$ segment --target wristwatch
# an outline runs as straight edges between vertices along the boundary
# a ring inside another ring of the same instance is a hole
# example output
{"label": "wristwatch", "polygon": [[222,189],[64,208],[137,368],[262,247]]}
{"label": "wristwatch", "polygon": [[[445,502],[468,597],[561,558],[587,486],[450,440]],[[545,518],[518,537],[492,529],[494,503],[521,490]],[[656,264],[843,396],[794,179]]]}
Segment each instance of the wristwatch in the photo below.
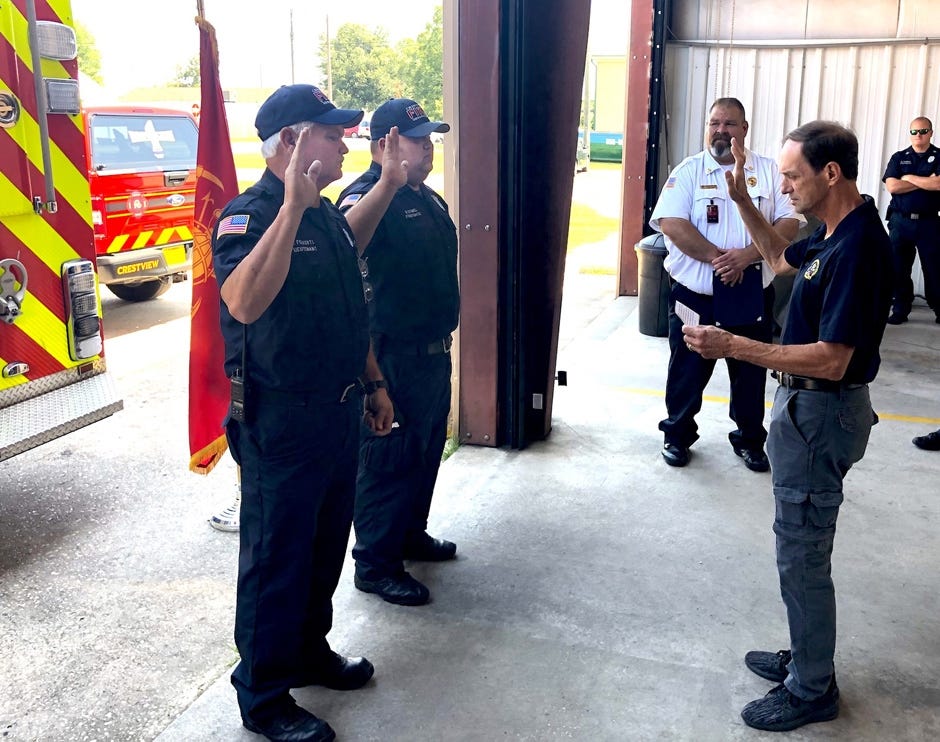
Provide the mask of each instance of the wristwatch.
{"label": "wristwatch", "polygon": [[363,392],[367,395],[372,395],[379,389],[388,389],[388,383],[384,378],[372,381],[366,382],[363,386]]}

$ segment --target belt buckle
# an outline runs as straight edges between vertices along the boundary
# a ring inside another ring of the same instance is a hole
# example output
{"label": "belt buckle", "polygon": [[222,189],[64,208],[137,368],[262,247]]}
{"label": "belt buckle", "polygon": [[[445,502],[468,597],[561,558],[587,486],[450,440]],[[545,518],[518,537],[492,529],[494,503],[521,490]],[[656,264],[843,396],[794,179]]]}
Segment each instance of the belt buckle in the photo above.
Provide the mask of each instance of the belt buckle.
{"label": "belt buckle", "polygon": [[920,217],[919,213],[911,213],[909,217],[912,220],[918,220],[921,218]]}
{"label": "belt buckle", "polygon": [[349,398],[350,392],[357,389],[357,383],[353,382],[346,386],[339,400],[339,403],[345,403]]}

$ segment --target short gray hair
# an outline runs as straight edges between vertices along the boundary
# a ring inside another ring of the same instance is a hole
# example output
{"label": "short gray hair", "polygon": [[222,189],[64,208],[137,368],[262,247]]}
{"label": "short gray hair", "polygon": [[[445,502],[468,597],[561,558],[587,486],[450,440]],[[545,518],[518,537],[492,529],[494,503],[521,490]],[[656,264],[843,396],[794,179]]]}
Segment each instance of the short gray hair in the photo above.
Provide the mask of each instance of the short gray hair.
{"label": "short gray hair", "polygon": [[[275,155],[280,141],[280,130],[261,142],[261,154],[263,158],[267,159]],[[309,121],[302,121],[283,128],[288,128],[298,135],[306,128],[315,125],[315,122]]]}

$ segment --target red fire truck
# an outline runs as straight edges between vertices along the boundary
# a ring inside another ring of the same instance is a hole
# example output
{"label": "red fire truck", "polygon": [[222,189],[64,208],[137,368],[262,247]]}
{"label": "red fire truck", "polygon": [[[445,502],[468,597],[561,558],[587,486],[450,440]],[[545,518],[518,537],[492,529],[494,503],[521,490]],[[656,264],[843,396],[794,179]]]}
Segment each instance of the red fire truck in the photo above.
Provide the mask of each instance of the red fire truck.
{"label": "red fire truck", "polygon": [[122,407],[105,366],[85,140],[77,80],[77,47],[69,0],[14,0],[0,3],[0,461],[114,413]]}
{"label": "red fire truck", "polygon": [[128,301],[143,301],[160,296],[174,282],[185,280],[191,270],[198,128],[189,111],[162,108],[127,106],[85,107],[83,114],[99,279],[115,296]]}

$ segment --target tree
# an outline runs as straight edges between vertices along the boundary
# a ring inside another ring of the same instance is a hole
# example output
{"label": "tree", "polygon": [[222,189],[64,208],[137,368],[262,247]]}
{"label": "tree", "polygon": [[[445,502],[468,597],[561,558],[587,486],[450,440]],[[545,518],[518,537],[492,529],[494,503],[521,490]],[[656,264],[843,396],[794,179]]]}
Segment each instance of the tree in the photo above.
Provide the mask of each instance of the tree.
{"label": "tree", "polygon": [[195,55],[183,64],[177,65],[175,76],[170,84],[181,87],[198,87],[200,84],[200,67],[198,55]]}
{"label": "tree", "polygon": [[103,84],[101,72],[101,56],[93,36],[89,30],[81,22],[76,22],[75,26],[78,52],[78,65],[81,72],[99,84]]}
{"label": "tree", "polygon": [[443,11],[441,6],[436,6],[432,19],[416,39],[407,39],[400,43],[398,49],[400,61],[399,75],[404,95],[418,101],[431,119],[440,119],[443,115]]}
{"label": "tree", "polygon": [[[336,105],[373,110],[390,96],[398,96],[401,87],[395,78],[394,72],[398,66],[395,52],[389,44],[386,32],[380,28],[371,30],[360,24],[347,23],[339,27],[331,43],[332,97]],[[319,54],[325,79],[326,63],[329,56],[326,34],[320,36]]]}

